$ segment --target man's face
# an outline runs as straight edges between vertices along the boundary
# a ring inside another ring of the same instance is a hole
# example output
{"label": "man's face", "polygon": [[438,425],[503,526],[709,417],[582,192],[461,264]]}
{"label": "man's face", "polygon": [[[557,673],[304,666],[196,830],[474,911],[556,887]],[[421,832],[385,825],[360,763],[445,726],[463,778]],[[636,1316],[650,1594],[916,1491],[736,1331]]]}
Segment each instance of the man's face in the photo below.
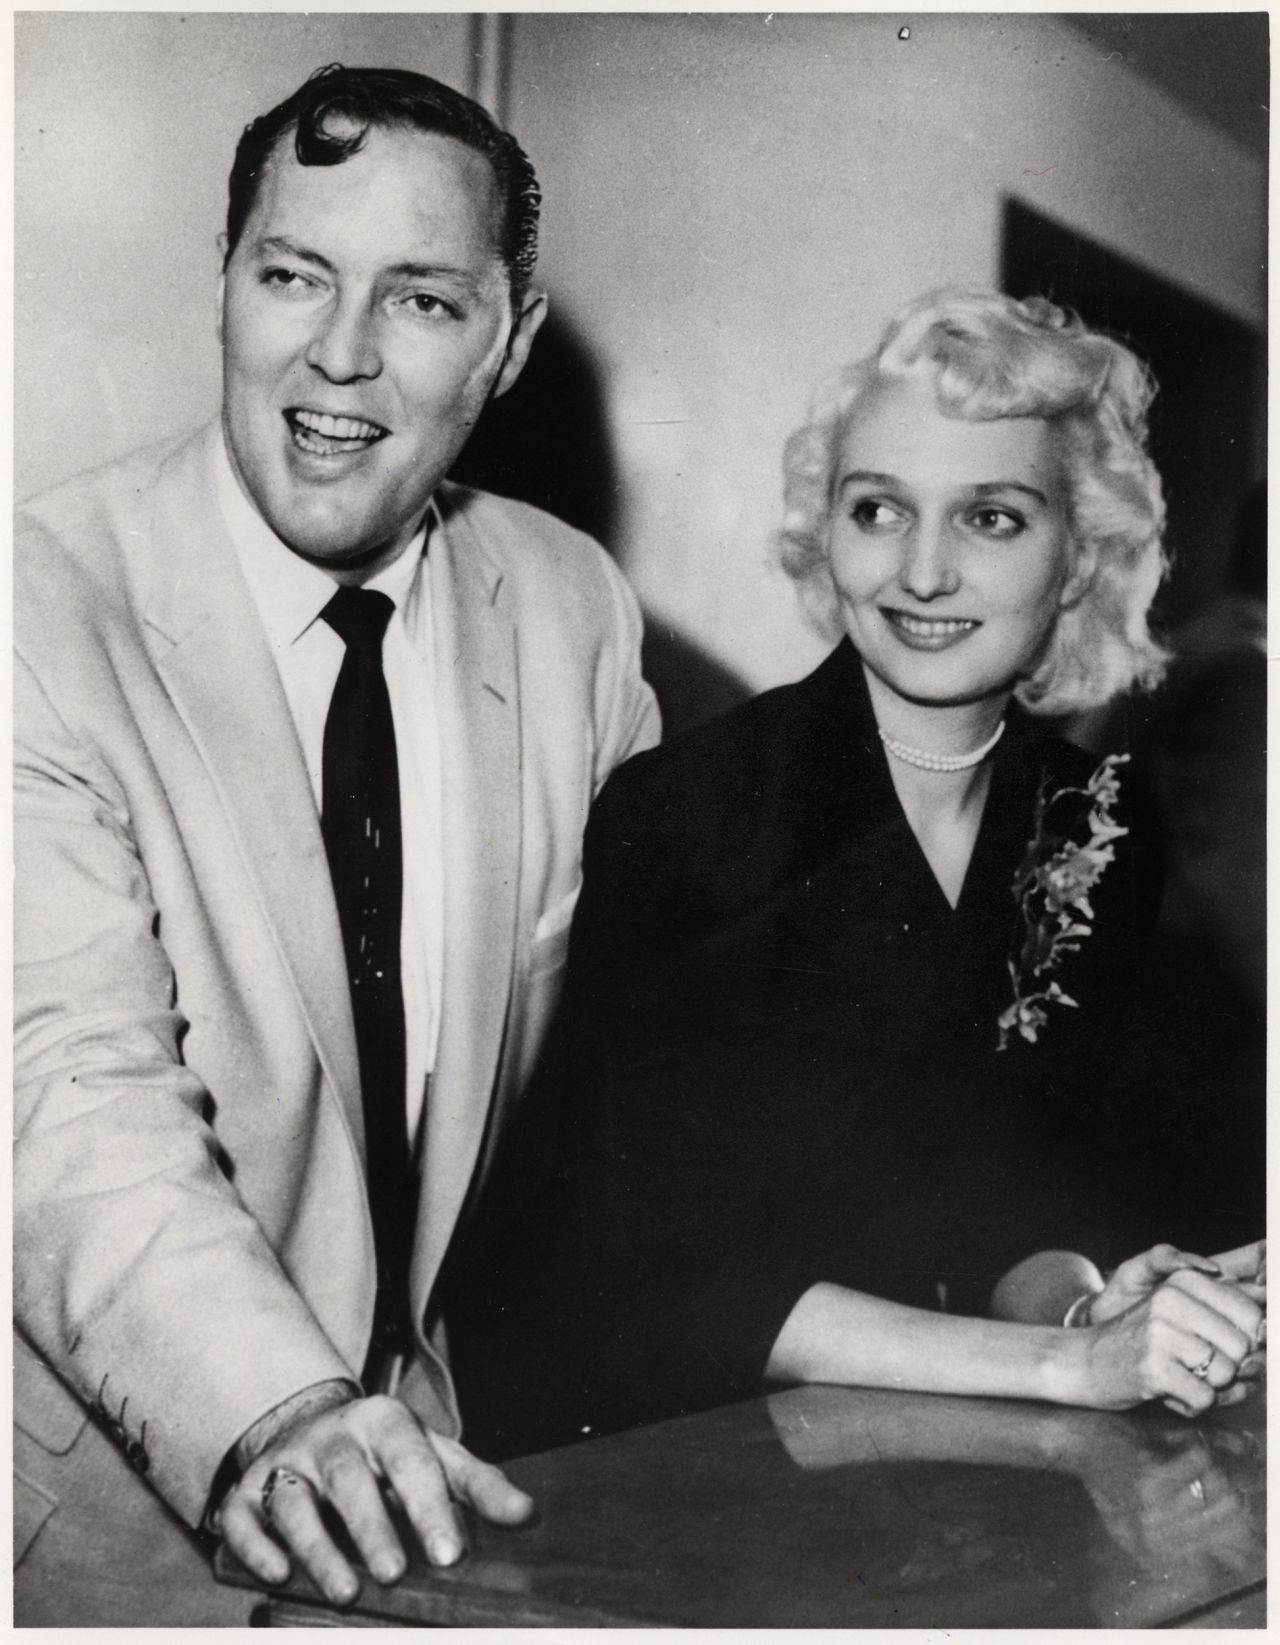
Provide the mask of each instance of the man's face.
{"label": "man's face", "polygon": [[360,151],[335,166],[301,166],[286,132],[265,170],[257,198],[225,273],[220,299],[226,441],[238,479],[271,528],[294,551],[345,581],[360,582],[397,557],[414,535],[430,496],[453,462],[491,393],[501,393],[516,379],[542,317],[543,299],[533,298],[514,316],[507,274],[496,247],[501,198],[488,161],[453,138],[410,130],[371,128]]}

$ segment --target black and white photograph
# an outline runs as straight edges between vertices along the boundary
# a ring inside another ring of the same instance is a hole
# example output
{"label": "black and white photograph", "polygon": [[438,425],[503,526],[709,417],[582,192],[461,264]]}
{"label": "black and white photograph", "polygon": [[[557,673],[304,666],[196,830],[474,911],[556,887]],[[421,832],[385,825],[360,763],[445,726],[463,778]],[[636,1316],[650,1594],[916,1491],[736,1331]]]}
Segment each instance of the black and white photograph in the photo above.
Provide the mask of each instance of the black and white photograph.
{"label": "black and white photograph", "polygon": [[19,1627],[959,1629],[1266,1627],[1266,865],[1269,12],[309,10],[13,12],[13,1625]]}

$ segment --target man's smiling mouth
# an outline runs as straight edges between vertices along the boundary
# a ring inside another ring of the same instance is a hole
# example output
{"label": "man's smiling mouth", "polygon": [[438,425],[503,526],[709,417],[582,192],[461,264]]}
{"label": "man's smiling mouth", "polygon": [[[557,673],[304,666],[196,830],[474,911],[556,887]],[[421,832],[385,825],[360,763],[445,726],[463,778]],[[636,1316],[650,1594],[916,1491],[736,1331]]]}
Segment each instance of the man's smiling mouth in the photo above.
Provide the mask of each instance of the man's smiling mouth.
{"label": "man's smiling mouth", "polygon": [[339,455],[363,451],[387,436],[389,431],[381,426],[363,419],[333,415],[295,407],[284,412],[295,446],[301,450],[318,456]]}

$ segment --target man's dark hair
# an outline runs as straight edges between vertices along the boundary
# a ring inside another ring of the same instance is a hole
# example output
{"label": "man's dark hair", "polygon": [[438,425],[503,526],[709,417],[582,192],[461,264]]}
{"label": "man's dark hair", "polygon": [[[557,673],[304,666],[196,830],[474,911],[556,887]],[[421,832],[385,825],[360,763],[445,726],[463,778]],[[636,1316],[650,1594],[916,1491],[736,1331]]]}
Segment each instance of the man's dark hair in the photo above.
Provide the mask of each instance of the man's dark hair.
{"label": "man's dark hair", "polygon": [[229,182],[226,264],[234,251],[256,199],[264,169],[282,136],[293,127],[296,158],[302,165],[335,165],[361,150],[370,127],[410,129],[452,137],[488,159],[499,188],[503,206],[498,249],[508,272],[513,299],[518,306],[530,281],[536,261],[540,193],[534,169],[516,140],[500,128],[478,103],[430,77],[409,70],[354,68],[333,64],[316,71],[295,93],[247,126],[238,144]]}

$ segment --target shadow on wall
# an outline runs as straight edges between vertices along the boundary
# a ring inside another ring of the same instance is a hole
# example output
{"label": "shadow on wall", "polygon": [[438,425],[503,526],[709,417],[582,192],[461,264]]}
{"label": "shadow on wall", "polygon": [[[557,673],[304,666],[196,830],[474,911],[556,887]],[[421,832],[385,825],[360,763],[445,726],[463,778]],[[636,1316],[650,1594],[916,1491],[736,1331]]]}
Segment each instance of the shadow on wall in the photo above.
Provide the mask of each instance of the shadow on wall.
{"label": "shadow on wall", "polygon": [[[599,540],[613,553],[620,525],[620,487],[598,367],[586,342],[554,310],[543,326],[524,372],[510,391],[490,406],[452,471],[452,478],[540,507]],[[748,685],[664,619],[646,615],[643,668],[658,697],[667,735],[704,721],[751,696]]]}
{"label": "shadow on wall", "polygon": [[536,505],[610,546],[618,526],[618,480],[598,370],[587,346],[566,322],[553,311],[540,332],[521,377],[505,396],[491,403],[452,471],[452,478]]}

